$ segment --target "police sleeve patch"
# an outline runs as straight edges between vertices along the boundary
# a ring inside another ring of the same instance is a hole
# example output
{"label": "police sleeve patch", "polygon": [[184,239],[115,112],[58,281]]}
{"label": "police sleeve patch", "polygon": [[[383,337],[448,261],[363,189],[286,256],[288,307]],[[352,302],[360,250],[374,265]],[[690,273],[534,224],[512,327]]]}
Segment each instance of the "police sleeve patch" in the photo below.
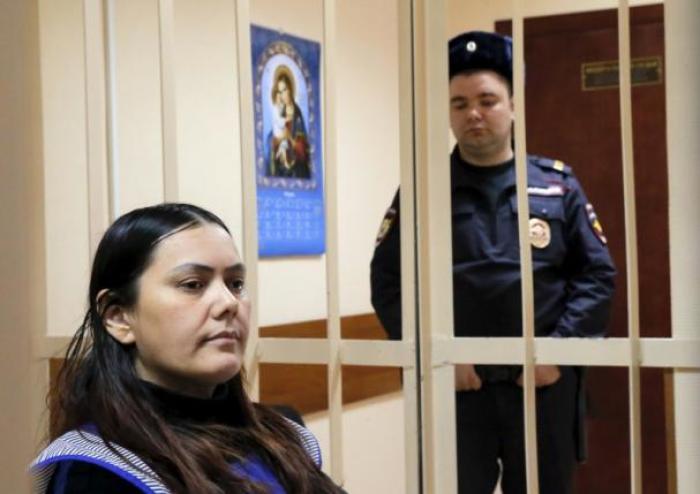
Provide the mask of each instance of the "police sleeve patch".
{"label": "police sleeve patch", "polygon": [[386,212],[381,224],[376,238],[375,247],[382,243],[386,237],[392,226],[396,218],[397,213],[395,207],[390,207]]}
{"label": "police sleeve patch", "polygon": [[602,226],[597,216],[591,203],[587,203],[586,206],[586,211],[589,223],[596,237],[600,240],[603,245],[607,245],[607,239],[604,234]]}

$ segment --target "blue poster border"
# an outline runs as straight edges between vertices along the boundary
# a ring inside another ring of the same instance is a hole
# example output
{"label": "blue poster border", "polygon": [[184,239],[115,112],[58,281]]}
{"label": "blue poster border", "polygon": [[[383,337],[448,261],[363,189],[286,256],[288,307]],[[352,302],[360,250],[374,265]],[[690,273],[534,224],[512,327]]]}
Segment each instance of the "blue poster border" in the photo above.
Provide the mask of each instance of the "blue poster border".
{"label": "blue poster border", "polygon": [[[255,143],[255,161],[258,219],[258,240],[260,257],[319,255],[325,253],[325,222],[324,207],[320,86],[320,43],[257,25],[251,25],[251,47],[252,51]],[[285,106],[276,98],[279,108],[273,100],[279,80],[278,75],[283,72],[287,73],[293,100]],[[287,155],[296,157],[291,163],[303,163],[304,167],[287,168]],[[278,136],[282,128],[285,132],[284,146],[280,146]]]}

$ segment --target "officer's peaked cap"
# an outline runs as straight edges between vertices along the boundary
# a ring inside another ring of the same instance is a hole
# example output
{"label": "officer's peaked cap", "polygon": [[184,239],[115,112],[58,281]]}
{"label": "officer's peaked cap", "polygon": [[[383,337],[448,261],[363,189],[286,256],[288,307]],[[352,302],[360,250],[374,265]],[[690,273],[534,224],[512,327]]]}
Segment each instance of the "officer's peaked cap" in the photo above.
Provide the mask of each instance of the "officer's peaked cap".
{"label": "officer's peaked cap", "polygon": [[494,71],[506,78],[512,84],[512,38],[493,33],[478,31],[471,31],[456,36],[449,41],[449,79],[464,71],[485,69]]}

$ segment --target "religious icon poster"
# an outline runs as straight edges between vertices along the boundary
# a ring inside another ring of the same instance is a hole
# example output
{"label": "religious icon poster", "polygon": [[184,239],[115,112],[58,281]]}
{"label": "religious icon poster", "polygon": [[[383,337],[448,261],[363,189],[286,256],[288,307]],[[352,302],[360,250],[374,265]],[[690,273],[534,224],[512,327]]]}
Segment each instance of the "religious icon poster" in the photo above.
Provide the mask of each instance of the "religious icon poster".
{"label": "religious icon poster", "polygon": [[253,25],[251,29],[255,131],[255,159],[257,191],[259,256],[263,257],[322,254],[325,250],[325,236],[320,91],[320,43]]}

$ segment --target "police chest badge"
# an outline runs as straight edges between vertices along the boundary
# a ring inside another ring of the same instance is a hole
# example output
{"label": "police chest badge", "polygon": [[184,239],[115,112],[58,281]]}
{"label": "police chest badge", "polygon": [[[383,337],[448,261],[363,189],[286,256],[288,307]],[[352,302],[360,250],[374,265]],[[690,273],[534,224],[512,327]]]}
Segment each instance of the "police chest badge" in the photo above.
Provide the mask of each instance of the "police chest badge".
{"label": "police chest badge", "polygon": [[539,218],[530,218],[529,223],[529,234],[531,245],[536,248],[541,249],[545,248],[550,244],[551,238],[551,230],[549,224],[545,221]]}
{"label": "police chest badge", "polygon": [[382,243],[391,228],[394,221],[396,217],[396,210],[392,207],[387,210],[381,224],[376,238],[375,247]]}

